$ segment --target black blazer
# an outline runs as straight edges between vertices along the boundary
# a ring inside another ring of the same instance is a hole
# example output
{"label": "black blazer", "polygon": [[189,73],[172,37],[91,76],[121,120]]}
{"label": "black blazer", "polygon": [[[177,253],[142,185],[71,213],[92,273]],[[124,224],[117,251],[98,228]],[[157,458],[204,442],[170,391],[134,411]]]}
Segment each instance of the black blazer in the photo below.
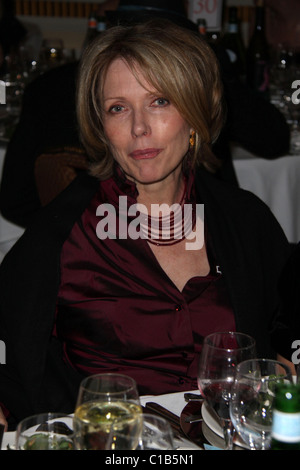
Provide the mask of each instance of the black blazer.
{"label": "black blazer", "polygon": [[[66,366],[62,359],[61,344],[51,337],[54,320],[56,301],[60,278],[60,254],[62,246],[72,227],[79,218],[98,187],[98,180],[83,173],[55,200],[39,212],[35,220],[5,258],[0,268],[0,339],[6,342],[6,365],[0,365],[0,402],[4,403],[16,421],[31,414],[43,411],[73,412],[79,383],[82,378],[77,372]],[[282,268],[290,252],[290,247],[281,228],[265,204],[252,194],[221,182],[202,168],[196,176],[197,200],[205,204],[205,219],[218,261],[221,266],[233,306],[237,330],[245,332],[256,338],[259,356],[273,356],[269,334],[270,325],[278,304],[277,283]]]}

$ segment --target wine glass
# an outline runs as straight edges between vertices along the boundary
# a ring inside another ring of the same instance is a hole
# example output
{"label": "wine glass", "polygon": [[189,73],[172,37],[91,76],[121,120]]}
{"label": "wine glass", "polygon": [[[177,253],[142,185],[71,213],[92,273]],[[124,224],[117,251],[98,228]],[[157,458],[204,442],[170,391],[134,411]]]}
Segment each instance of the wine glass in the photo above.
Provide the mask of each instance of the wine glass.
{"label": "wine glass", "polygon": [[18,425],[16,431],[16,450],[74,450],[73,435],[73,420],[72,416],[67,415],[60,413],[55,413],[49,412],[30,416],[22,420]]}
{"label": "wine glass", "polygon": [[111,430],[106,449],[109,450],[133,450],[131,449],[140,450],[170,450],[174,449],[173,433],[170,424],[162,417],[151,414],[144,413],[142,416],[142,426],[140,435],[134,434],[125,434],[119,431],[119,424],[117,420],[111,425]]}
{"label": "wine glass", "polygon": [[288,381],[292,383],[292,374],[290,368],[286,365],[280,362],[269,359],[254,359],[244,361],[237,366],[230,404],[230,414],[232,422],[236,430],[249,449],[254,450],[269,450],[271,442],[272,416],[272,405],[275,393],[275,389],[277,384],[284,381]]}
{"label": "wine glass", "polygon": [[140,436],[142,425],[141,415],[142,413],[136,382],[130,377],[120,374],[107,373],[95,375],[88,377],[81,382],[74,417],[74,440],[76,448],[82,450],[97,450],[106,449],[108,440],[113,422],[116,422],[119,434]]}
{"label": "wine glass", "polygon": [[251,336],[237,332],[217,332],[211,334],[204,338],[202,349],[199,362],[198,375],[198,385],[200,392],[208,404],[215,412],[224,431],[225,449],[231,451],[233,444],[233,427],[230,419],[229,410],[229,406],[231,395],[231,390],[234,379],[237,364],[242,361],[256,356],[255,349],[255,341]]}

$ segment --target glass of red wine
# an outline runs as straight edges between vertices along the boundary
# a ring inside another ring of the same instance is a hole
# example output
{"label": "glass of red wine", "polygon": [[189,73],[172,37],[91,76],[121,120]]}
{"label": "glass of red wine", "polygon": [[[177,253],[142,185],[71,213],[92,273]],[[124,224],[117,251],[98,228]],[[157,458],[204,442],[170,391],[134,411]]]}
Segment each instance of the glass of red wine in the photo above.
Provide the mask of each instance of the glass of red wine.
{"label": "glass of red wine", "polygon": [[231,450],[233,446],[233,437],[234,429],[230,418],[229,407],[232,387],[235,377],[236,366],[241,362],[245,360],[255,358],[256,354],[255,340],[250,336],[246,334],[238,332],[216,332],[205,337],[203,344],[199,362],[198,375],[198,386],[201,394],[205,399],[207,403],[214,411],[218,417],[224,432],[225,450]]}

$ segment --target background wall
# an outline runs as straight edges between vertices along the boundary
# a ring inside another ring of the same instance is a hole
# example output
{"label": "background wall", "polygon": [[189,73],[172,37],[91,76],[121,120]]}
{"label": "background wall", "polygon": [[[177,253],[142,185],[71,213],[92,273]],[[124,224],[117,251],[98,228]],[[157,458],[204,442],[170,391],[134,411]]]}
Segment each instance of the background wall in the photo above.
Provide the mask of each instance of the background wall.
{"label": "background wall", "polygon": [[[78,53],[82,45],[87,27],[87,21],[90,11],[96,8],[100,4],[105,0],[90,1],[90,0],[25,0],[13,0],[15,3],[17,17],[31,30],[39,30],[43,38],[61,38],[64,42],[65,48],[74,49]],[[230,6],[238,6],[239,10],[239,14],[246,42],[247,41],[248,27],[254,2],[254,0],[226,0],[225,4],[227,8]],[[225,9],[225,21],[226,19],[226,7]]]}

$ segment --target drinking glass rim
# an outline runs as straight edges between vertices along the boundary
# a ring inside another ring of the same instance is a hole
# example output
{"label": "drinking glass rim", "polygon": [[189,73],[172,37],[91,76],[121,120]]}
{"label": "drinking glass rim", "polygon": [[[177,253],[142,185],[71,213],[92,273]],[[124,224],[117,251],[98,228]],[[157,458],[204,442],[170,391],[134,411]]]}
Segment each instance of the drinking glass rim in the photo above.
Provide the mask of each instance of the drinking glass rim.
{"label": "drinking glass rim", "polygon": [[[206,342],[210,347],[211,347],[217,350],[231,351],[238,350],[244,350],[249,349],[256,346],[256,342],[254,338],[246,333],[235,331],[218,331],[208,334],[204,339],[202,346],[202,348]],[[238,336],[251,339],[251,344],[250,344],[236,348],[224,347],[218,346],[214,344],[212,343],[214,342],[208,343],[208,340],[214,336],[218,336],[216,335],[226,335],[230,336],[231,335],[233,339],[235,335],[237,338]]]}
{"label": "drinking glass rim", "polygon": [[72,413],[57,412],[53,411],[48,411],[50,412],[46,412],[36,413],[28,416],[19,421],[16,427],[16,433],[21,431],[22,426],[27,422],[35,422],[34,424],[38,425],[43,424],[50,423],[48,424],[53,424],[55,421],[63,419],[72,419],[73,421],[73,417]]}
{"label": "drinking glass rim", "polygon": [[100,374],[96,374],[90,375],[84,378],[81,382],[79,388],[83,390],[87,391],[91,390],[87,387],[87,381],[102,377],[104,378],[107,377],[111,377],[113,376],[122,378],[127,380],[131,382],[131,385],[128,385],[128,387],[118,391],[102,391],[92,390],[93,393],[100,395],[116,395],[137,388],[137,384],[135,380],[131,377],[124,374],[114,373],[98,373]]}
{"label": "drinking glass rim", "polygon": [[[267,358],[262,358],[256,357],[258,358],[248,359],[240,362],[236,367],[236,376],[239,372],[241,378],[246,378],[254,381],[261,380],[265,377],[269,382],[273,382],[278,381],[279,378],[292,380],[292,372],[289,366],[283,362],[275,359]],[[277,375],[273,377],[268,376],[261,376],[255,377],[252,373],[256,371],[252,369],[249,376],[249,372],[243,372],[239,369],[247,363],[266,363],[277,364],[285,370],[285,375]]]}

